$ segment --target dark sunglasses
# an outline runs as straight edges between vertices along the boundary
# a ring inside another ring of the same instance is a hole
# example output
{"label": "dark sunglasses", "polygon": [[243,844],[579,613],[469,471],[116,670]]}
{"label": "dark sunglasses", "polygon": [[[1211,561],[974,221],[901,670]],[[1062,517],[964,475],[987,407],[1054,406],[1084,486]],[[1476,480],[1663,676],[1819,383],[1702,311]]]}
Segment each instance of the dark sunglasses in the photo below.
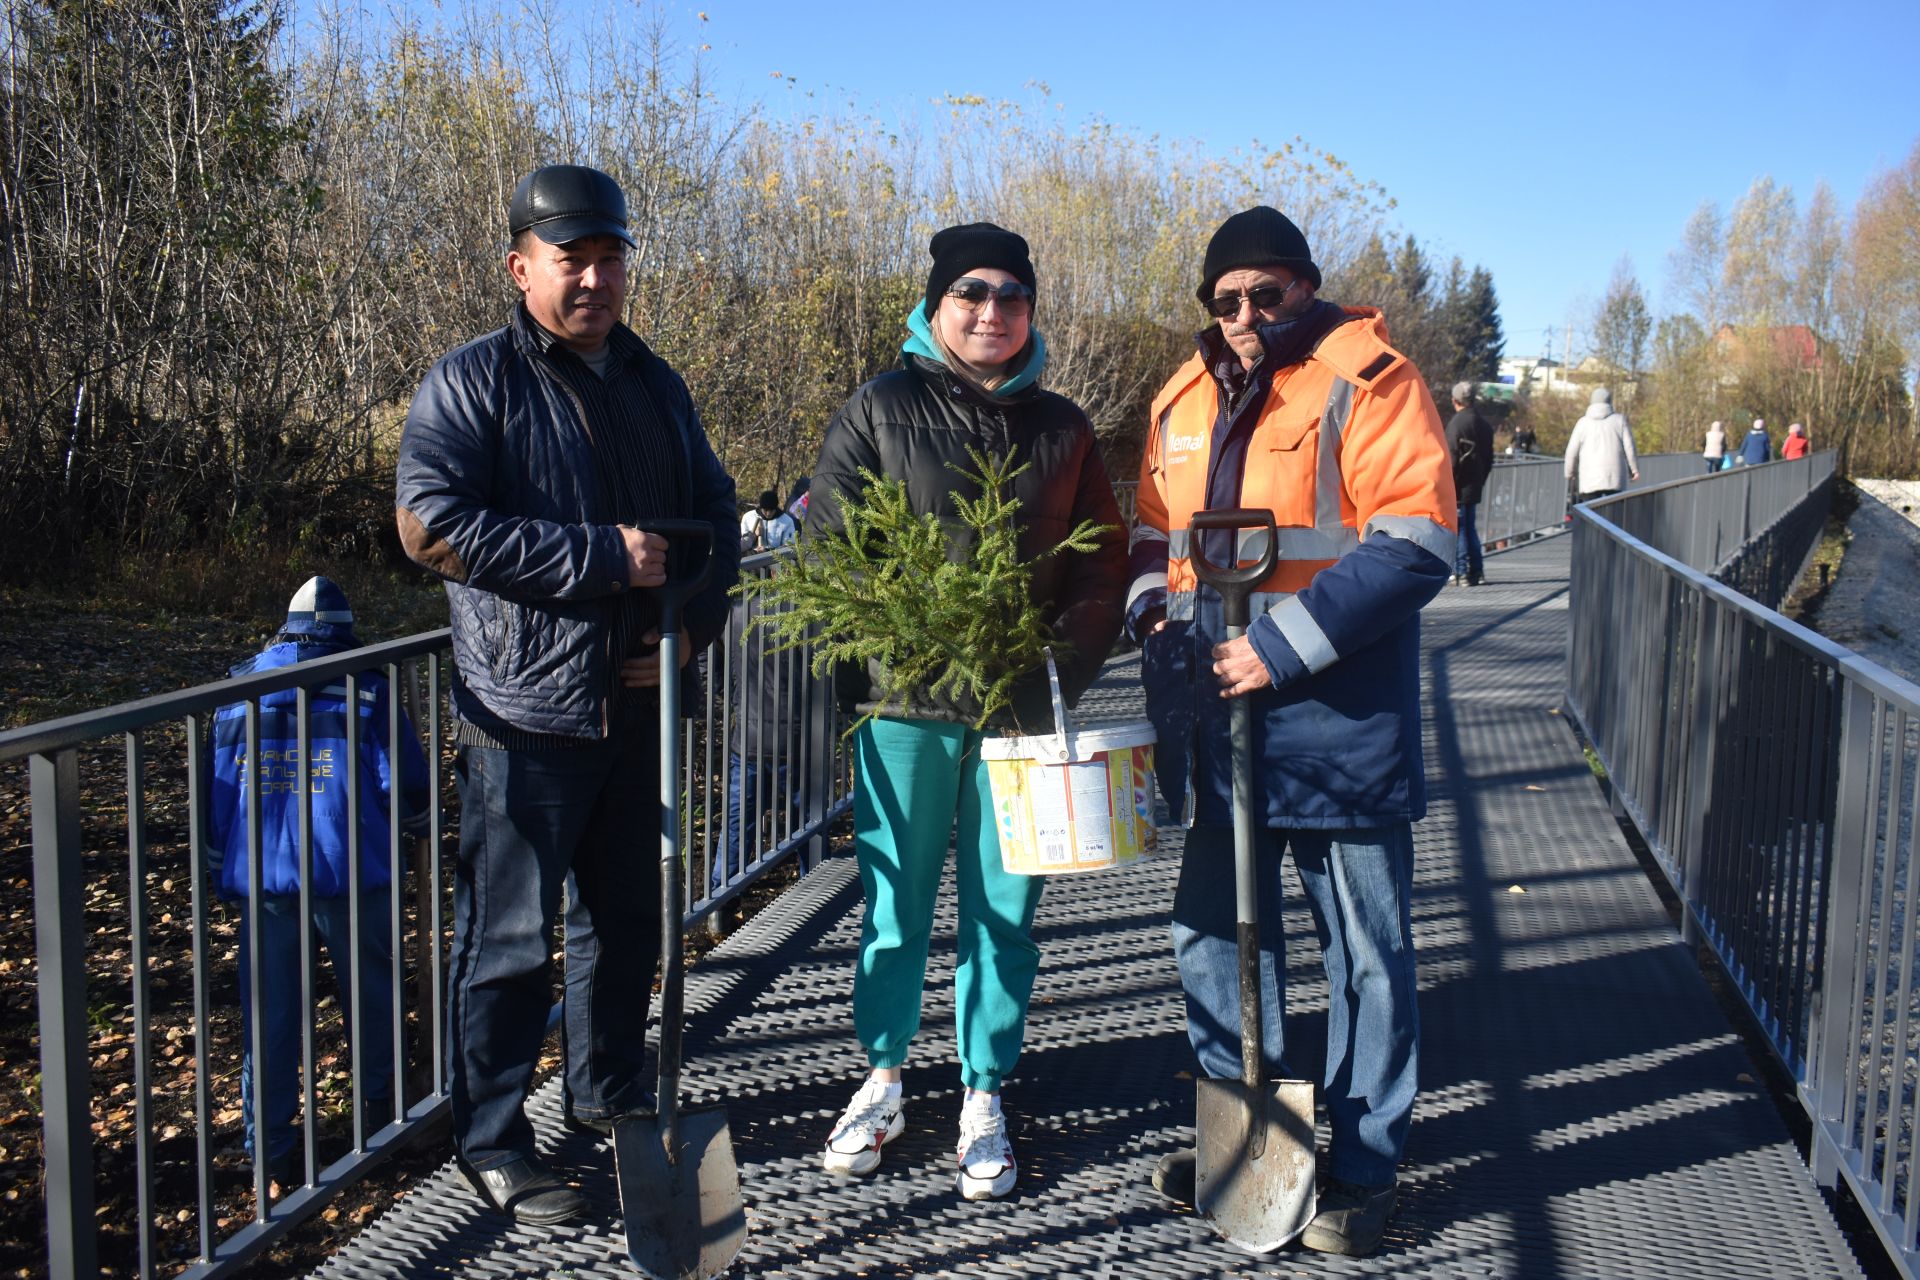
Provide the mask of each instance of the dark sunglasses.
{"label": "dark sunglasses", "polygon": [[1244,293],[1223,293],[1206,300],[1205,308],[1212,316],[1222,319],[1232,318],[1238,314],[1243,300],[1250,301],[1255,309],[1266,310],[1278,307],[1297,280],[1282,286],[1262,286]]}
{"label": "dark sunglasses", "polygon": [[1030,311],[1035,295],[1033,290],[1018,281],[1008,281],[996,287],[983,280],[971,277],[961,277],[948,287],[946,296],[953,298],[967,311],[976,312],[982,309],[990,298],[997,302],[1001,311],[1010,316],[1025,315]]}

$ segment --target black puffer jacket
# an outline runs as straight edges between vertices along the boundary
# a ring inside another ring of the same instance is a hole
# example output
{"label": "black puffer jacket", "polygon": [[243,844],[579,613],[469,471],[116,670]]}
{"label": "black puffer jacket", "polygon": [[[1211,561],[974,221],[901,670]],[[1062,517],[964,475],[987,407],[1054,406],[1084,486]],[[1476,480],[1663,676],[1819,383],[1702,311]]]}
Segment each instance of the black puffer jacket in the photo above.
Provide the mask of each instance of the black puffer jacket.
{"label": "black puffer jacket", "polygon": [[[954,555],[964,554],[968,532],[959,523],[953,495],[977,496],[971,483],[947,466],[952,462],[973,470],[966,451],[970,445],[994,457],[1034,463],[1013,482],[1021,507],[1020,555],[1030,561],[1057,544],[1084,518],[1111,527],[1094,553],[1050,556],[1033,566],[1032,587],[1059,642],[1054,649],[1065,696],[1073,704],[1094,680],[1122,625],[1127,577],[1126,534],[1103,457],[1086,416],[1072,400],[1031,386],[1004,398],[989,396],[936,363],[909,353],[902,368],[869,381],[839,410],[828,429],[812,480],[807,533],[841,529],[839,496],[861,491],[860,468],[906,482],[914,510],[954,522]],[[1026,732],[1052,732],[1051,701],[1043,670],[1016,690],[1012,717]],[[859,711],[877,709],[881,692],[864,672],[841,673],[840,700]],[[909,696],[905,714],[929,719],[972,720],[966,709]]]}

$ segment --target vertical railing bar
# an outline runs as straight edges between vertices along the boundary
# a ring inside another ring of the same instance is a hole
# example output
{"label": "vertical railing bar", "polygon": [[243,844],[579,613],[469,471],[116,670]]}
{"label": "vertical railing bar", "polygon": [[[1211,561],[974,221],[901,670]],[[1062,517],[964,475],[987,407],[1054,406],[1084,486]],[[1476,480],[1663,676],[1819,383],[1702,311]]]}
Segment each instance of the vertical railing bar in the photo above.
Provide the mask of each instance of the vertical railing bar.
{"label": "vertical railing bar", "polygon": [[[1880,898],[1878,928],[1868,942],[1873,958],[1873,997],[1868,1006],[1872,1013],[1867,1105],[1863,1134],[1862,1169],[1870,1168],[1873,1162],[1874,1131],[1880,1114],[1879,1093],[1886,1017],[1887,987],[1895,961],[1890,957],[1895,852],[1899,798],[1904,789],[1908,716],[1904,707],[1896,707],[1892,727],[1892,751],[1887,799],[1885,841],[1879,846],[1884,852],[1877,877]],[[1884,1199],[1891,1190],[1883,1187],[1881,1201],[1876,1207],[1883,1213],[1888,1207]]]}
{"label": "vertical railing bar", "polygon": [[1808,890],[1812,929],[1801,963],[1806,973],[1809,992],[1805,1017],[1809,1050],[1806,1063],[1809,1080],[1815,1075],[1825,997],[1829,976],[1826,965],[1834,904],[1832,869],[1838,795],[1839,756],[1844,747],[1845,683],[1838,673],[1819,662],[1814,665],[1814,687],[1819,712],[1815,720],[1821,736],[1821,748],[1814,754],[1813,769],[1816,776],[1811,813],[1814,835],[1808,872]]}
{"label": "vertical railing bar", "polygon": [[1865,835],[1859,846],[1862,861],[1858,877],[1858,900],[1854,925],[1854,958],[1846,1051],[1848,1104],[1844,1132],[1850,1142],[1856,1121],[1861,1127],[1863,1152],[1867,1146],[1865,1123],[1866,1100],[1856,1076],[1856,1067],[1862,1057],[1862,1045],[1867,1033],[1870,1001],[1869,970],[1872,953],[1868,927],[1872,916],[1872,887],[1875,881],[1875,853],[1879,839],[1879,816],[1882,774],[1885,768],[1884,742],[1890,708],[1880,697],[1872,696],[1872,714],[1868,766],[1868,800],[1864,811]]}
{"label": "vertical railing bar", "polygon": [[436,1095],[448,1092],[445,1028],[446,993],[444,964],[447,939],[443,925],[443,856],[444,782],[441,671],[441,653],[436,651],[428,656],[428,720],[429,828],[429,878],[426,916],[419,927],[430,940],[427,949],[431,970],[431,1006],[421,1011],[422,1022],[430,1028],[433,1088]]}
{"label": "vertical railing bar", "polygon": [[1763,780],[1762,802],[1768,834],[1768,872],[1770,880],[1767,897],[1766,946],[1768,1020],[1776,1046],[1789,1061],[1793,1055],[1784,1031],[1786,929],[1788,925],[1787,904],[1790,836],[1786,829],[1786,797],[1792,775],[1780,777],[1781,767],[1793,759],[1796,710],[1788,678],[1787,647],[1772,628],[1765,631],[1767,685],[1771,710],[1767,720],[1773,748],[1763,754],[1768,773]]}
{"label": "vertical railing bar", "polygon": [[252,1094],[251,1122],[254,1136],[252,1158],[255,1221],[266,1222],[268,1214],[269,1146],[266,1118],[271,1109],[267,1083],[264,985],[262,971],[263,850],[261,804],[260,705],[258,696],[248,698],[243,715],[246,756],[244,798],[248,868],[246,897],[247,907],[247,930],[242,945],[246,948],[248,979],[247,1009],[250,1020],[249,1045]]}
{"label": "vertical railing bar", "polygon": [[69,748],[50,754],[33,754],[29,763],[38,1012],[40,1017],[42,1132],[49,1277],[53,1280],[91,1280],[97,1269],[90,1068],[84,940],[83,868],[79,814],[79,775],[76,749]]}
{"label": "vertical railing bar", "polygon": [[185,718],[186,751],[188,763],[192,981],[193,991],[193,1050],[195,1062],[194,1103],[196,1134],[198,1258],[204,1263],[212,1260],[214,1245],[212,1112],[209,1032],[211,969],[207,927],[210,899],[207,817],[208,811],[208,773],[207,768],[208,722],[196,713]]}
{"label": "vertical railing bar", "polygon": [[[350,672],[344,677],[347,823],[346,844],[348,900],[348,946],[350,981],[345,984],[347,999],[345,1026],[348,1041],[350,1126],[353,1151],[366,1150],[364,1098],[364,1020],[362,938],[366,923],[362,914],[363,873],[362,806],[360,780],[360,672]],[[335,960],[336,976],[343,967]]]}
{"label": "vertical railing bar", "polygon": [[[403,685],[400,664],[390,661],[384,668],[386,687],[386,758],[388,778],[388,922],[390,1029],[390,1123],[400,1122],[407,1112],[405,1010],[404,876],[402,859],[403,813],[406,797],[404,762],[408,743],[403,741],[403,722],[400,692],[411,680],[410,666]],[[356,988],[360,981],[360,958],[356,952],[353,961]],[[357,774],[349,783],[357,790],[360,782]]]}
{"label": "vertical railing bar", "polygon": [[1786,914],[1782,936],[1781,965],[1787,981],[1783,1011],[1783,1037],[1790,1049],[1785,1058],[1797,1071],[1806,1051],[1801,1025],[1805,1001],[1804,955],[1810,919],[1810,897],[1807,886],[1811,824],[1806,817],[1813,764],[1812,740],[1817,729],[1818,705],[1812,658],[1788,647],[1785,658],[1790,690],[1789,704],[1793,717],[1788,739],[1792,752],[1788,774],[1781,787],[1787,823],[1786,847],[1789,853]]}
{"label": "vertical railing bar", "polygon": [[302,1097],[301,1156],[303,1185],[313,1185],[318,1168],[317,1099],[317,1009],[318,979],[313,932],[315,859],[312,790],[317,763],[314,759],[311,726],[311,689],[304,685],[295,690],[298,767],[294,774],[300,788],[297,803],[300,1016]]}
{"label": "vertical railing bar", "polygon": [[[1899,1115],[1909,1109],[1899,1104],[1912,1054],[1908,1041],[1910,1006],[1914,990],[1915,936],[1916,923],[1920,921],[1920,885],[1915,884],[1912,825],[1906,824],[1906,839],[1898,841],[1904,872],[1904,916],[1899,944],[1900,977],[1896,995],[1898,1007],[1893,1045],[1888,1115],[1888,1136],[1881,1174],[1885,1208],[1890,1212],[1896,1185],[1895,1171],[1900,1143]],[[1885,895],[1893,897],[1894,836],[1903,825],[1891,820]],[[1913,770],[1907,800],[1909,814],[1920,815],[1920,765]],[[1909,1200],[1913,1199],[1915,1188],[1906,1187]],[[1901,745],[1902,755],[1906,750],[1904,740]]]}
{"label": "vertical railing bar", "polygon": [[1750,999],[1753,991],[1753,938],[1756,931],[1754,901],[1756,874],[1756,806],[1751,803],[1758,782],[1760,749],[1757,740],[1760,715],[1756,691],[1759,658],[1756,652],[1755,628],[1744,616],[1740,621],[1738,684],[1738,732],[1740,769],[1736,779],[1737,793],[1743,798],[1734,853],[1737,894],[1734,907],[1732,941],[1740,984]]}
{"label": "vertical railing bar", "polygon": [[1722,784],[1732,804],[1728,822],[1723,824],[1716,877],[1720,898],[1715,914],[1718,946],[1734,971],[1739,969],[1736,946],[1740,900],[1741,844],[1746,805],[1739,803],[1748,753],[1740,724],[1747,710],[1743,698],[1747,621],[1738,611],[1729,609],[1723,638],[1725,648],[1723,710],[1719,723],[1722,740],[1728,744]]}
{"label": "vertical railing bar", "polygon": [[128,903],[133,1020],[133,1051],[138,1231],[138,1275],[145,1280],[155,1275],[153,1176],[154,1172],[149,970],[148,854],[145,827],[144,782],[144,746],[139,729],[125,733],[126,784],[129,875]]}
{"label": "vertical railing bar", "polygon": [[[741,645],[757,606],[756,600],[743,599],[735,609],[730,609],[724,642],[716,647],[722,678],[718,683],[718,705],[710,740],[710,791],[716,819],[708,824],[706,871],[710,891],[725,892],[734,878],[729,870],[730,850],[738,839],[731,816],[731,801],[736,759],[740,757],[737,740],[743,731],[745,713],[739,682],[742,671]],[[715,914],[716,927],[725,928],[720,916]]]}

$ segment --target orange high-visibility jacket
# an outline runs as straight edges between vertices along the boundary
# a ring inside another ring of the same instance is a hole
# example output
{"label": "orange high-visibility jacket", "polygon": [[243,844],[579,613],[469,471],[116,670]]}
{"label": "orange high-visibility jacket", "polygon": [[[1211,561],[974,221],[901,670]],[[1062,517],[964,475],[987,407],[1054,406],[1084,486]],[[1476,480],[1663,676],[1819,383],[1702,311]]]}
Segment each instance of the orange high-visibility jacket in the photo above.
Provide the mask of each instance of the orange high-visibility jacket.
{"label": "orange high-visibility jacket", "polygon": [[[1422,376],[1388,341],[1384,322],[1373,308],[1345,308],[1350,319],[1331,330],[1304,361],[1275,370],[1251,436],[1235,501],[1208,503],[1214,432],[1223,429],[1220,388],[1202,355],[1179,369],[1155,401],[1141,473],[1128,605],[1164,603],[1173,626],[1147,641],[1144,668],[1150,712],[1160,729],[1159,772],[1174,810],[1208,825],[1230,821],[1230,768],[1226,714],[1207,654],[1225,636],[1217,595],[1198,588],[1189,553],[1189,518],[1212,504],[1272,509],[1279,532],[1279,562],[1253,596],[1249,637],[1275,684],[1254,695],[1255,749],[1268,826],[1351,827],[1418,817],[1425,810],[1419,740],[1417,612],[1443,584],[1455,557],[1456,499],[1443,427]],[[1257,560],[1264,532],[1246,532],[1239,538],[1240,563]]]}

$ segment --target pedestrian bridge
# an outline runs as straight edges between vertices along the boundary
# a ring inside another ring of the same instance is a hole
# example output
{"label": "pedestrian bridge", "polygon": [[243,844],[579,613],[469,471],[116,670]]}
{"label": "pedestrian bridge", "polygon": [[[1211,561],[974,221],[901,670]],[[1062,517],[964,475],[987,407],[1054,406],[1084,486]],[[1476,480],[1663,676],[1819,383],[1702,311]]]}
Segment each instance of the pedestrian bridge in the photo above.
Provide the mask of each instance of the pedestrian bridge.
{"label": "pedestrian bridge", "polygon": [[[921,1036],[906,1076],[908,1128],[871,1179],[842,1182],[820,1169],[819,1146],[864,1069],[849,1008],[861,892],[851,856],[837,848],[689,972],[685,1088],[690,1102],[728,1107],[750,1228],[735,1275],[801,1277],[1266,1275],[1796,1277],[1912,1273],[1915,1201],[1907,1191],[1913,1116],[1912,934],[1920,888],[1907,883],[1915,744],[1913,688],[1806,638],[1724,582],[1776,603],[1818,529],[1833,466],[1825,458],[1672,484],[1575,511],[1573,531],[1525,540],[1488,558],[1487,586],[1447,589],[1422,615],[1430,814],[1415,829],[1414,932],[1420,958],[1421,1090],[1401,1177],[1400,1207],[1379,1254],[1359,1261],[1298,1252],[1247,1258],[1150,1186],[1155,1161],[1191,1141],[1195,1089],[1167,923],[1181,852],[1178,828],[1163,829],[1159,856],[1131,868],[1054,881],[1035,923],[1042,954],[1025,1055],[1004,1089],[1022,1180],[1006,1201],[967,1204],[954,1192],[951,1151],[960,1098],[952,1033],[952,885],[942,900]],[[484,1212],[450,1164],[414,1188],[316,1273],[327,1278],[628,1276],[610,1148],[560,1126],[557,1080],[530,1104],[546,1154],[593,1202],[586,1220],[536,1231]],[[1324,990],[1309,915],[1295,883],[1287,910],[1289,1037],[1323,1037]],[[1081,710],[1096,720],[1141,715],[1137,655],[1116,656]],[[1858,1195],[1872,1229],[1843,1235],[1821,1182]],[[1710,989],[1693,941],[1717,955],[1715,974],[1745,1007],[1732,1018]],[[417,1121],[445,1106],[428,1094]],[[1768,1079],[1788,1080],[1784,1109]]]}
{"label": "pedestrian bridge", "polygon": [[[1153,862],[1049,885],[1035,928],[1043,951],[1026,1054],[1005,1089],[1023,1180],[1007,1202],[968,1204],[954,1194],[951,1151],[959,1098],[952,1027],[951,898],[946,899],[921,1040],[907,1074],[908,1128],[872,1179],[845,1183],[821,1171],[817,1151],[863,1069],[848,1002],[861,896],[851,857],[833,856],[695,968],[689,993],[688,1086],[699,1102],[729,1107],[751,1229],[738,1274],[833,1277],[1026,1276],[1389,1275],[1803,1277],[1860,1273],[1754,1064],[1614,818],[1569,723],[1565,707],[1571,537],[1550,537],[1491,558],[1488,586],[1446,591],[1423,615],[1432,812],[1416,829],[1414,921],[1421,971],[1422,1089],[1403,1170],[1401,1207],[1378,1256],[1360,1261],[1290,1253],[1251,1261],[1150,1187],[1155,1160],[1191,1140],[1194,1086],[1166,920],[1178,871],[1179,831],[1169,829]],[[451,1169],[408,1197],[320,1275],[357,1278],[455,1271],[472,1276],[627,1275],[609,1149],[558,1127],[557,1084],[535,1103],[554,1162],[575,1175],[596,1201],[593,1220],[552,1231],[519,1230],[483,1212]],[[1325,997],[1310,919],[1295,886],[1287,917],[1290,1033],[1316,1038]],[[1142,715],[1136,656],[1113,660],[1084,710],[1099,718]]]}

